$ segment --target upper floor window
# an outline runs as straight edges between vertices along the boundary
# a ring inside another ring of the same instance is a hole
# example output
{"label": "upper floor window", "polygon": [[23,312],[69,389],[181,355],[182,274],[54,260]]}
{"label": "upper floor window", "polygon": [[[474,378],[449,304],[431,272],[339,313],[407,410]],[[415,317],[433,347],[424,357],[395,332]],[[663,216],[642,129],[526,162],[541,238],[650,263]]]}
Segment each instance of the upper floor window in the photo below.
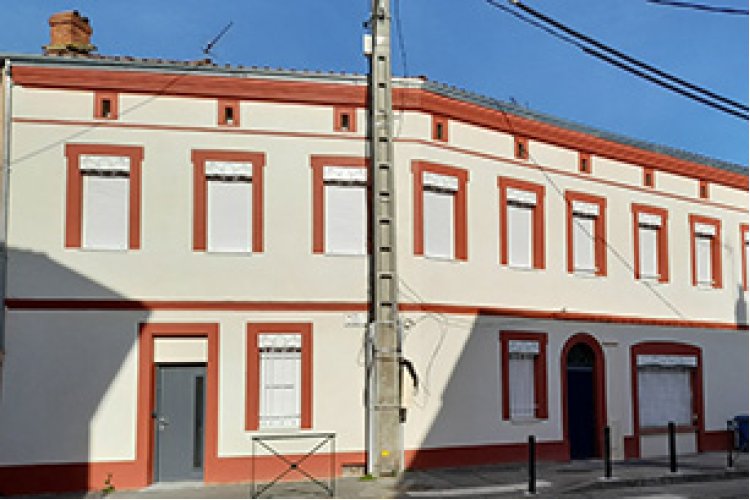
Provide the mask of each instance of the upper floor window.
{"label": "upper floor window", "polygon": [[655,177],[654,169],[650,167],[643,167],[643,185],[646,187],[655,187]]}
{"label": "upper floor window", "polygon": [[579,172],[582,173],[590,174],[592,171],[591,158],[591,154],[587,153],[580,152],[578,160],[579,168]]}
{"label": "upper floor window", "polygon": [[524,137],[516,136],[514,138],[514,157],[517,159],[522,159],[527,160],[529,159],[528,138]]}
{"label": "upper floor window", "polygon": [[240,125],[240,108],[239,101],[235,100],[219,100],[217,104],[218,106],[218,124],[224,126],[234,126],[236,127]]}
{"label": "upper floor window", "polygon": [[633,215],[635,268],[635,279],[653,280],[661,282],[669,281],[668,268],[667,227],[667,210],[633,203],[632,208]]}
{"label": "upper floor window", "polygon": [[691,238],[692,281],[694,286],[717,288],[722,288],[721,238],[721,224],[719,220],[690,214],[689,219]]}
{"label": "upper floor window", "polygon": [[466,183],[469,175],[465,170],[424,162],[417,161],[412,164],[414,191],[414,244],[415,254],[430,257],[449,259],[466,260],[467,252]]}
{"label": "upper floor window", "polygon": [[194,250],[220,252],[262,252],[263,246],[263,168],[265,164],[265,155],[258,153],[223,151],[208,151],[194,150],[192,156],[194,167],[194,209],[193,246]]}
{"label": "upper floor window", "polygon": [[65,149],[68,162],[67,176],[66,225],[65,246],[71,248],[83,248],[101,250],[117,250],[136,249],[140,247],[141,163],[144,151],[141,147],[76,144],[68,144]]}
{"label": "upper floor window", "polygon": [[356,113],[355,107],[344,107],[338,106],[334,108],[334,131],[343,132],[357,132]]}
{"label": "upper floor window", "polygon": [[367,251],[368,176],[366,159],[357,157],[335,157],[313,156],[310,161],[313,172],[313,253],[320,253],[346,255],[365,255]]}
{"label": "upper floor window", "polygon": [[117,93],[109,92],[96,92],[94,98],[94,117],[100,119],[111,120],[115,120],[119,118],[119,97]]}
{"label": "upper floor window", "polygon": [[448,119],[444,117],[432,115],[432,139],[435,140],[446,142],[448,141]]}
{"label": "upper floor window", "polygon": [[567,191],[565,196],[568,216],[567,220],[568,244],[568,272],[601,276],[606,275],[606,200],[600,197]]}
{"label": "upper floor window", "polygon": [[500,191],[500,203],[501,263],[513,268],[528,269],[541,269],[545,267],[544,244],[544,186],[508,178],[498,178],[498,184]]}

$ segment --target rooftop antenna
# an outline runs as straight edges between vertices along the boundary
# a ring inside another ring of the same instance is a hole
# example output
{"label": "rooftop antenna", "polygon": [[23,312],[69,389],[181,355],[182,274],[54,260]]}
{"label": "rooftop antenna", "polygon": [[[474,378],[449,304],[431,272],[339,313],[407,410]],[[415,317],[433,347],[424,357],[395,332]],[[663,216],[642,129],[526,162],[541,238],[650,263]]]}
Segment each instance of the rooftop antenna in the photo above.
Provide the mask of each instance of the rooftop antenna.
{"label": "rooftop antenna", "polygon": [[215,57],[211,52],[213,48],[218,42],[229,30],[233,25],[233,21],[230,21],[203,49],[203,53],[207,55]]}

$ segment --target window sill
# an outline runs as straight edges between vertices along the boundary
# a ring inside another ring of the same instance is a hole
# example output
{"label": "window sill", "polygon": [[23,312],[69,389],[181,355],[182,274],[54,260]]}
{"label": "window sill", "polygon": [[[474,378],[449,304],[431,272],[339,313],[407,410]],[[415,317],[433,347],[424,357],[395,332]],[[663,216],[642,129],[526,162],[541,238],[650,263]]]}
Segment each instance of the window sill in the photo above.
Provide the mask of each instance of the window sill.
{"label": "window sill", "polygon": [[597,274],[599,272],[596,270],[575,270],[570,274],[577,278],[590,279],[604,278],[605,276]]}
{"label": "window sill", "polygon": [[429,260],[441,262],[462,262],[459,260],[453,257],[435,256],[425,255],[427,254],[421,256],[425,259]]}
{"label": "window sill", "polygon": [[[657,435],[668,434],[668,427],[646,427],[644,428],[640,428],[640,435]],[[691,433],[699,431],[696,426],[688,425],[678,425],[674,428],[676,433]]]}
{"label": "window sill", "polygon": [[249,256],[253,254],[253,252],[247,251],[232,251],[210,250],[204,251],[197,251],[194,253],[200,253],[208,255],[217,256]]}
{"label": "window sill", "polygon": [[712,284],[698,284],[693,286],[695,289],[701,291],[713,291],[721,289],[716,287]]}
{"label": "window sill", "polygon": [[71,248],[69,249],[87,252],[100,253],[114,253],[123,254],[127,253],[132,249],[126,248],[99,248],[83,247],[84,246],[76,248]]}
{"label": "window sill", "polygon": [[527,425],[539,423],[545,420],[537,417],[512,417],[506,421],[513,425]]}
{"label": "window sill", "polygon": [[365,253],[340,253],[326,252],[322,254],[326,257],[334,257],[355,258],[360,258],[365,257],[368,255]]}
{"label": "window sill", "polygon": [[526,267],[510,265],[506,265],[507,269],[515,271],[530,272],[539,271],[543,271],[543,269],[539,269],[532,266],[533,267]]}
{"label": "window sill", "polygon": [[639,282],[643,284],[650,285],[664,285],[668,283],[660,281],[662,277],[656,276],[652,277],[642,277],[637,280]]}

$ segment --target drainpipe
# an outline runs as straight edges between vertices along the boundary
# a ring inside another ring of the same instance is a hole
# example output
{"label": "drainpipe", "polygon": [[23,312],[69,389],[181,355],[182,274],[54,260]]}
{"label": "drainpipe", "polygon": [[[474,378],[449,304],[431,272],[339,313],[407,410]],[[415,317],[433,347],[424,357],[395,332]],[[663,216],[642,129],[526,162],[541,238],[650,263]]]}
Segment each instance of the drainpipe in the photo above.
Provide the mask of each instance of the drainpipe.
{"label": "drainpipe", "polygon": [[0,258],[0,382],[0,395],[2,390],[2,371],[5,353],[5,333],[6,317],[5,300],[7,287],[8,237],[10,157],[12,112],[11,103],[11,64],[10,59],[5,59],[2,63],[2,71],[0,79],[2,83],[2,119],[2,136],[0,140],[2,144],[2,169],[0,173],[0,195],[2,199],[0,207]]}

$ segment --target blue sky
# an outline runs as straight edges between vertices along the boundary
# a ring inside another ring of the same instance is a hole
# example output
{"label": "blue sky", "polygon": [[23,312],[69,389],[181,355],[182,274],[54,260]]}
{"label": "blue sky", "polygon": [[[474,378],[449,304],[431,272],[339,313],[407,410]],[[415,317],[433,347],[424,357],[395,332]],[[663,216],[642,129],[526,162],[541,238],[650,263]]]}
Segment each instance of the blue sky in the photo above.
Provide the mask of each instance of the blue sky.
{"label": "blue sky", "polygon": [[[748,123],[706,107],[615,69],[486,4],[483,0],[399,0],[409,75],[419,75],[504,100],[512,99],[535,110],[606,130],[748,165]],[[362,22],[367,18],[370,0],[105,0],[2,0],[4,21],[0,36],[0,52],[39,53],[48,39],[47,18],[55,11],[77,9],[92,20],[95,44],[102,54],[183,59],[202,59],[202,47],[230,20],[235,24],[215,49],[218,63],[365,73],[367,66],[361,52]],[[748,101],[748,18],[654,5],[643,0],[526,0],[527,4],[580,31],[647,62],[743,103]],[[747,3],[740,0],[710,0],[714,4],[746,9]],[[394,74],[404,74],[402,60],[395,44]]]}

